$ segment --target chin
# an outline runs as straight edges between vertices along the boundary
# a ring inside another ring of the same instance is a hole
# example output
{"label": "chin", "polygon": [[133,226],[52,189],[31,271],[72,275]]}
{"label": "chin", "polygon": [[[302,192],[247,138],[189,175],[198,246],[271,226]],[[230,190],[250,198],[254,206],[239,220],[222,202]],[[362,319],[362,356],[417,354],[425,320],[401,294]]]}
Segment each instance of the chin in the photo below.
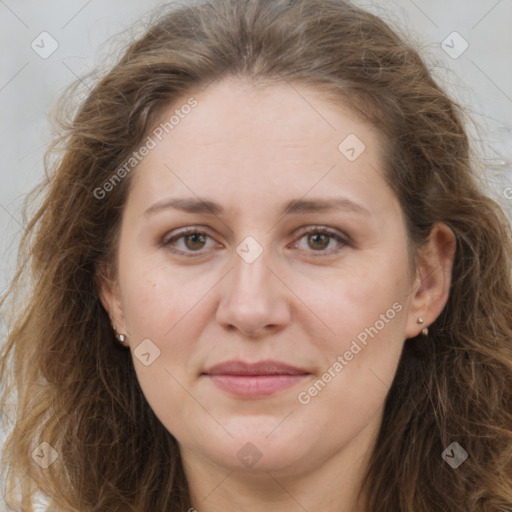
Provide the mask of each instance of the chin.
{"label": "chin", "polygon": [[[311,456],[315,451],[314,445],[308,446],[301,441],[301,435],[281,426],[276,427],[278,422],[273,421],[270,430],[265,422],[265,429],[248,428],[239,428],[235,431],[228,429],[233,436],[233,438],[223,431],[222,438],[208,437],[215,442],[207,446],[202,446],[202,452],[216,464],[232,471],[256,474],[262,472],[281,472],[285,475],[300,472],[303,465],[306,469],[310,464]],[[195,452],[200,451],[197,446]]]}

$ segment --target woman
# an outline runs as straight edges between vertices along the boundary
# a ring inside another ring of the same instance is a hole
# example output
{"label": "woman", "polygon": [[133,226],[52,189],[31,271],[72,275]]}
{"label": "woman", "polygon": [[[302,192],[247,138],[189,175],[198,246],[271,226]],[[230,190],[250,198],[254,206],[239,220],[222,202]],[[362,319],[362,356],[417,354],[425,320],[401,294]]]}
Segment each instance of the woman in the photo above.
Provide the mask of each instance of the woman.
{"label": "woman", "polygon": [[[314,510],[352,512],[503,511],[512,509],[512,234],[502,209],[480,191],[458,106],[434,82],[419,55],[380,19],[340,0],[216,0],[168,9],[94,87],[59,140],[64,152],[51,170],[43,201],[27,227],[19,270],[10,290],[18,305],[1,360],[4,408],[15,389],[19,396],[16,425],[5,447],[9,485],[22,499],[16,510],[28,510],[34,486],[50,498],[52,511]],[[30,296],[20,303],[22,285],[29,276]]]}

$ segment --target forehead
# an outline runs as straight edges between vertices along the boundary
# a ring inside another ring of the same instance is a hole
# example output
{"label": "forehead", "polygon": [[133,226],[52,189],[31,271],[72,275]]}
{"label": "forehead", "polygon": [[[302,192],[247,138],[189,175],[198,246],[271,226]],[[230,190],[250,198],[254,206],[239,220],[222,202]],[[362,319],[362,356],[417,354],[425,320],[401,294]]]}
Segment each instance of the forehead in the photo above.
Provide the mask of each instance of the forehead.
{"label": "forehead", "polygon": [[[337,149],[340,136],[356,132],[368,139],[367,131],[373,132],[372,126],[360,120],[347,102],[340,102],[327,101],[321,91],[306,85],[282,81],[268,85],[256,84],[237,78],[231,77],[212,84],[205,89],[195,91],[177,98],[161,115],[157,125],[169,120],[171,114],[187,104],[192,96],[197,102],[197,106],[184,116],[169,136],[177,146],[182,144],[207,147],[218,144],[229,145],[235,141],[240,145],[244,140],[252,144],[261,142],[260,152],[268,148],[293,149],[300,145],[315,148],[319,151],[327,148],[318,146],[318,141]],[[372,138],[376,138],[378,134],[372,133]]]}
{"label": "forehead", "polygon": [[[252,196],[268,202],[275,198],[288,196],[301,197],[314,187],[315,195],[329,193],[333,187],[343,187],[347,193],[367,193],[372,189],[385,187],[381,172],[380,138],[373,126],[361,120],[346,103],[333,103],[322,98],[322,92],[308,86],[289,83],[285,81],[267,86],[255,85],[239,79],[231,78],[212,84],[204,90],[195,90],[176,99],[173,104],[164,109],[149,133],[155,143],[154,147],[136,168],[134,187],[142,189],[148,199],[159,199],[162,194],[170,192],[187,192],[187,196],[216,195],[236,199],[240,202]],[[182,106],[192,104],[196,104],[192,108]]]}

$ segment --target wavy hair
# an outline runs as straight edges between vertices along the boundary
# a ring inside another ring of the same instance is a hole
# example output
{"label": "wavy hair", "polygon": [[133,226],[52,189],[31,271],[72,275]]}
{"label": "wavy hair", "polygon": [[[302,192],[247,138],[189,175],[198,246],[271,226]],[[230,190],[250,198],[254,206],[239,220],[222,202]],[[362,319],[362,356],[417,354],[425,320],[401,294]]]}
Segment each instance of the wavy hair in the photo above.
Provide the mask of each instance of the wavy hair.
{"label": "wavy hair", "polygon": [[[50,497],[50,509],[81,512],[182,512],[192,506],[177,442],[153,413],[139,386],[130,353],[116,345],[110,321],[99,300],[97,274],[103,263],[115,267],[121,214],[135,170],[100,200],[94,195],[136,149],[164,109],[180,95],[232,75],[266,85],[283,81],[313,86],[334,102],[350,102],[351,107],[381,132],[386,179],[399,200],[405,215],[410,249],[415,256],[436,221],[447,224],[456,236],[456,251],[449,300],[427,336],[406,340],[395,378],[387,396],[381,430],[363,485],[368,497],[367,512],[494,512],[512,510],[512,233],[503,209],[484,192],[466,130],[463,109],[440,88],[416,49],[383,20],[342,0],[212,0],[163,6],[145,30],[104,73],[74,110],[69,107],[75,100],[74,88],[64,98],[59,112],[73,112],[60,122],[59,133],[45,157],[46,180],[25,200],[26,229],[22,238],[16,275],[1,304],[9,323],[0,361],[2,411],[13,422],[2,451],[8,504],[18,511],[32,511],[36,491]],[[440,455],[453,442],[458,442],[470,457],[455,470]],[[44,441],[59,455],[46,469],[35,463],[34,451]],[[49,164],[49,153],[59,155]]]}

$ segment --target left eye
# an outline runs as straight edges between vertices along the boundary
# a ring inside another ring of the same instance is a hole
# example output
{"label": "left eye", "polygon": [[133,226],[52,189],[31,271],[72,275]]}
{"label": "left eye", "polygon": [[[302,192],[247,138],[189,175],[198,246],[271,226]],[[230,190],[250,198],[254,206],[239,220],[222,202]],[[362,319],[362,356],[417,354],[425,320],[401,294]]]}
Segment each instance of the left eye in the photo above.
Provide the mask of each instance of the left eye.
{"label": "left eye", "polygon": [[[192,257],[201,255],[210,236],[207,233],[192,229],[191,230],[183,231],[170,238],[164,239],[162,245],[172,252]],[[342,237],[335,232],[322,227],[317,227],[302,233],[298,241],[305,240],[307,245],[313,252],[326,253],[331,253],[335,247],[328,247],[333,240],[338,241],[338,246],[348,244]],[[303,250],[309,250],[300,247],[298,242],[291,245],[292,248],[299,248]],[[178,242],[183,242],[180,247]]]}
{"label": "left eye", "polygon": [[[328,251],[327,249],[333,240],[338,242],[337,246],[348,244],[339,234],[323,227],[318,227],[309,230],[300,237],[299,241],[306,239],[307,246],[315,252],[326,253],[331,253],[335,247],[330,247]],[[297,247],[299,243],[295,243],[292,247]]]}

